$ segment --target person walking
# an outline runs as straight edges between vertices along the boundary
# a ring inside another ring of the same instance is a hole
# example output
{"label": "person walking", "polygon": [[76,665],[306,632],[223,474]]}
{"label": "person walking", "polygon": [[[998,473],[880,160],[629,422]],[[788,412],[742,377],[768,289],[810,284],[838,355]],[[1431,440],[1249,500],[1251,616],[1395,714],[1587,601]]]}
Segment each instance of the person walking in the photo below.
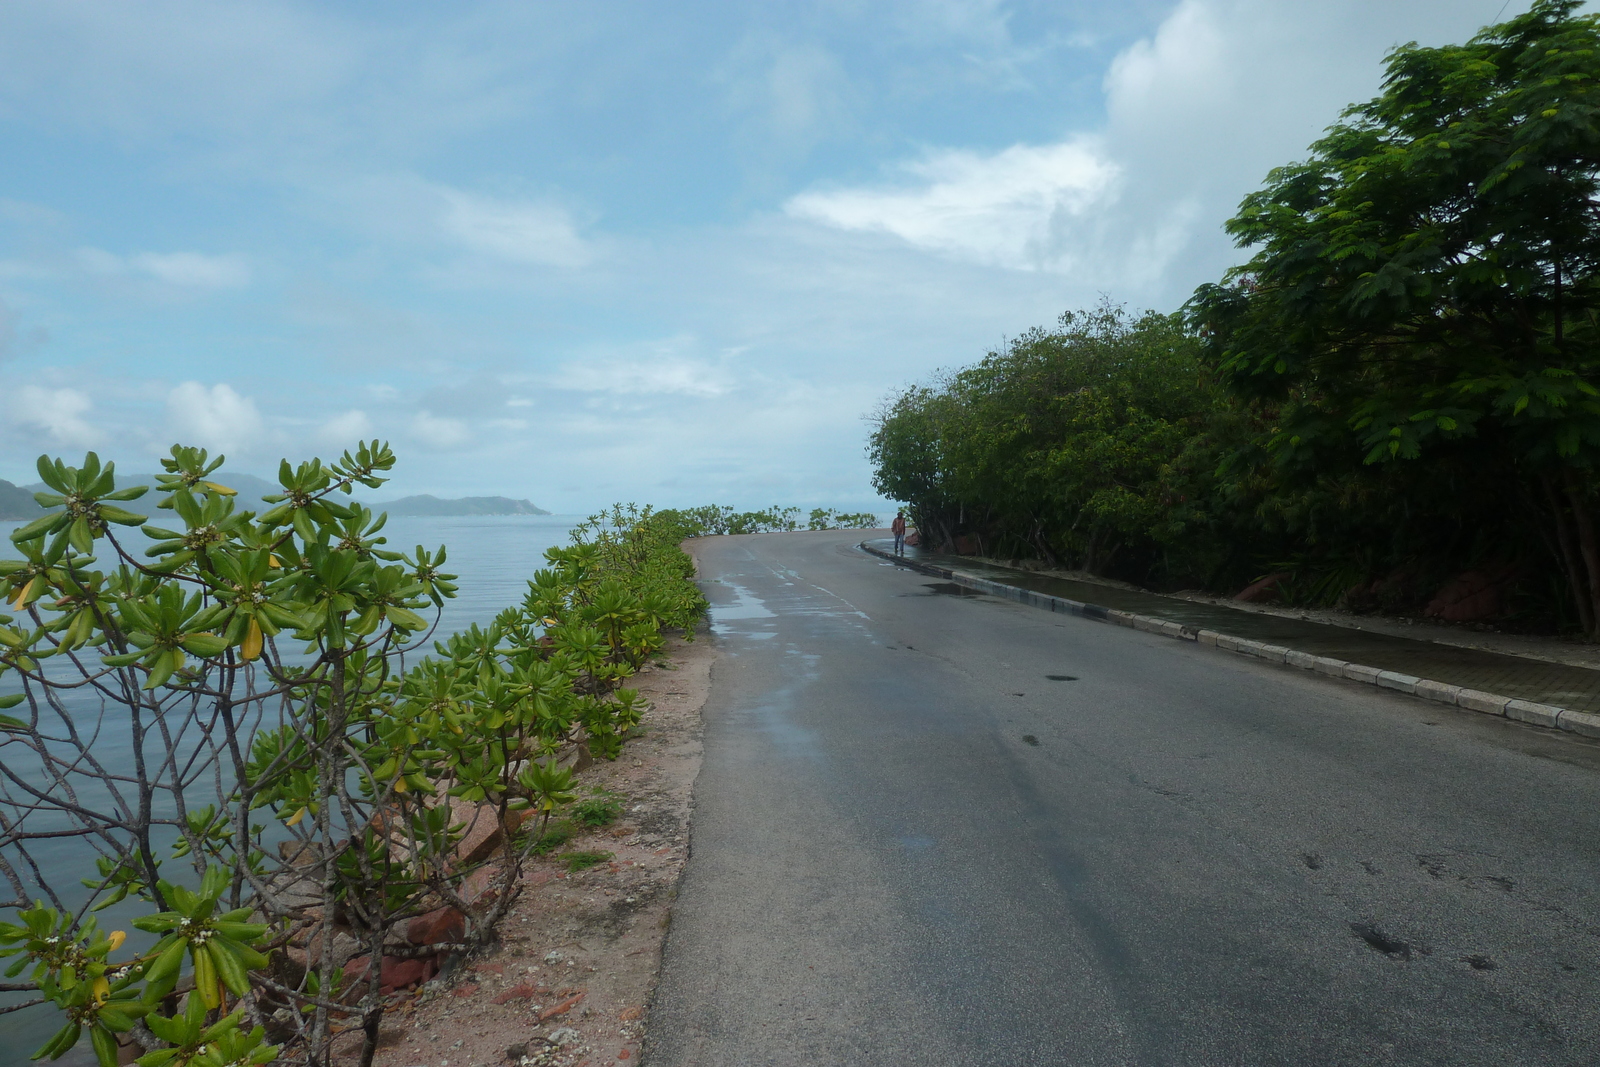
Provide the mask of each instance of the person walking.
{"label": "person walking", "polygon": [[903,549],[907,526],[903,511],[899,511],[891,525],[891,529],[894,539],[894,551],[897,556],[903,556]]}

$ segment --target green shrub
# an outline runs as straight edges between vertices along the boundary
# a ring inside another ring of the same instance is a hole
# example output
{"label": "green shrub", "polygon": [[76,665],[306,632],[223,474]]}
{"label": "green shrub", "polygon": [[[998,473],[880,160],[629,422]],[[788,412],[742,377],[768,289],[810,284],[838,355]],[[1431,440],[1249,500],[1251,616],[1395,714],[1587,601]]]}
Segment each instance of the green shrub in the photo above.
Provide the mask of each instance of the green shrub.
{"label": "green shrub", "polygon": [[620,817],[623,811],[623,799],[615,794],[596,790],[596,794],[578,801],[572,807],[573,817],[588,826],[597,827],[608,825]]}

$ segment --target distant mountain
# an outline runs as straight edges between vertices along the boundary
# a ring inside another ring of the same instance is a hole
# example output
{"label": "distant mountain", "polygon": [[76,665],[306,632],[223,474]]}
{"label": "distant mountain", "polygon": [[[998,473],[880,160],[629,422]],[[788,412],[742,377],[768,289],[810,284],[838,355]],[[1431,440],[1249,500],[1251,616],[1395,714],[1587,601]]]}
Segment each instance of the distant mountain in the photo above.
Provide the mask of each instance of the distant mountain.
{"label": "distant mountain", "polygon": [[13,520],[32,519],[38,516],[40,511],[29,490],[0,479],[0,520]]}
{"label": "distant mountain", "polygon": [[[396,516],[547,515],[551,513],[527,501],[498,496],[441,499],[430,495],[415,495],[388,502],[359,501],[376,512],[385,511]],[[237,491],[237,508],[261,513],[271,507],[260,498],[282,492],[280,485],[246,473],[218,472],[215,481]],[[0,520],[32,519],[42,511],[32,497],[34,492],[53,492],[41,482],[19,487],[0,479]],[[156,492],[157,481],[153,474],[116,477],[117,488],[143,484],[152,488],[137,500],[119,502],[117,506],[140,514],[153,515],[166,495]],[[337,503],[353,499],[337,493],[331,498]]]}
{"label": "distant mountain", "polygon": [[425,494],[411,496],[388,502],[377,502],[367,505],[375,511],[385,511],[394,516],[464,516],[487,515],[547,515],[552,513],[536,506],[527,500],[517,500],[501,496],[442,499]]}

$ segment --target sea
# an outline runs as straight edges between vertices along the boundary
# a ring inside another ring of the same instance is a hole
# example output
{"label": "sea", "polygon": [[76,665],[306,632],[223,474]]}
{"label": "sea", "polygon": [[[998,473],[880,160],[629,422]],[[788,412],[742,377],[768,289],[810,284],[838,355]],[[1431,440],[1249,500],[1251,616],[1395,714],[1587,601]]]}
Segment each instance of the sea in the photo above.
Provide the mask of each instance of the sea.
{"label": "sea", "polygon": [[[521,603],[531,574],[546,565],[546,549],[571,544],[570,531],[585,517],[572,515],[515,515],[507,516],[419,516],[391,517],[382,532],[388,549],[410,552],[419,544],[431,552],[443,546],[448,550],[442,571],[457,575],[458,596],[445,602],[435,636],[442,637],[474,625],[487,626],[502,609]],[[28,1063],[28,1057],[60,1027],[62,1019],[52,1007],[42,1006],[0,1015],[0,1066]],[[93,873],[92,864],[78,874],[84,859],[69,848],[53,849],[42,858],[47,869],[51,861],[75,868],[62,881],[75,885],[79,877]],[[113,766],[130,748],[116,731],[106,731],[96,743],[98,757]],[[86,1035],[77,1049],[56,1063],[72,1067],[94,1063]],[[0,559],[17,557],[8,535],[24,523],[0,521]],[[118,906],[104,915],[103,928],[116,925],[124,908]],[[13,676],[0,678],[0,694],[18,691]],[[20,995],[0,993],[0,1007],[21,1001]],[[0,922],[13,921],[14,915],[0,912]],[[135,532],[134,541],[142,546],[146,541]],[[0,961],[1,972],[9,961]]]}

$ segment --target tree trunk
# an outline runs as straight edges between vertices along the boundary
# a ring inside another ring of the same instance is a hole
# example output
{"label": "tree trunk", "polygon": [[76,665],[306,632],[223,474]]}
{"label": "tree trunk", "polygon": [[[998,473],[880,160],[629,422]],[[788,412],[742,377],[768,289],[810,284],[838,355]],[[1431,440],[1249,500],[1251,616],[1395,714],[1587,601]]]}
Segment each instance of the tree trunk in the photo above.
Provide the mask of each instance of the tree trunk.
{"label": "tree trunk", "polygon": [[1569,469],[1566,473],[1566,483],[1567,495],[1572,507],[1575,525],[1577,529],[1579,546],[1587,572],[1588,601],[1591,621],[1587,632],[1592,641],[1595,637],[1594,620],[1596,616],[1595,607],[1600,604],[1600,544],[1597,540],[1593,521],[1583,496],[1583,490],[1574,471]]}
{"label": "tree trunk", "polygon": [[1595,624],[1594,613],[1588,589],[1587,575],[1574,544],[1572,531],[1564,514],[1565,508],[1552,478],[1541,474],[1540,479],[1550,507],[1562,563],[1570,586],[1579,618],[1580,625],[1586,634],[1594,632]]}
{"label": "tree trunk", "polygon": [[1035,520],[1032,540],[1042,559],[1051,567],[1057,566],[1058,560],[1051,550],[1043,534],[1044,524],[1042,520]]}

